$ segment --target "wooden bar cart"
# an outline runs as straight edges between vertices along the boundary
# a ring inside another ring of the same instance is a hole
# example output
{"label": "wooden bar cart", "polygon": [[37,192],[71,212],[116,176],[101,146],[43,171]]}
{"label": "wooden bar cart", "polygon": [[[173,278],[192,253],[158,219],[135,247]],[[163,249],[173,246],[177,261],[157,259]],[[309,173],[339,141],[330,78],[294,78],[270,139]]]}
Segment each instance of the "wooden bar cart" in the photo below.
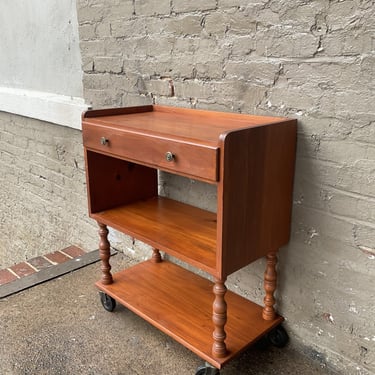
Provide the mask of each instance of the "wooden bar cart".
{"label": "wooden bar cart", "polygon": [[[86,165],[89,213],[99,226],[102,278],[97,283],[104,308],[112,312],[116,300],[188,348],[206,361],[207,365],[197,370],[196,374],[218,373],[220,368],[261,338],[273,334],[282,346],[287,340],[287,335],[280,325],[284,319],[275,312],[276,266],[278,249],[289,241],[296,140],[296,121],[284,118],[246,115],[151,105],[147,106],[87,111],[83,116],[82,123]],[[211,212],[158,195],[158,169],[213,184],[217,187],[217,212]],[[107,225],[151,245],[154,250],[150,259],[112,275],[109,262],[110,252]],[[260,306],[226,289],[225,283],[227,276],[263,256],[267,257],[264,285],[265,291],[264,306]],[[160,250],[212,275],[211,281],[162,258]]]}

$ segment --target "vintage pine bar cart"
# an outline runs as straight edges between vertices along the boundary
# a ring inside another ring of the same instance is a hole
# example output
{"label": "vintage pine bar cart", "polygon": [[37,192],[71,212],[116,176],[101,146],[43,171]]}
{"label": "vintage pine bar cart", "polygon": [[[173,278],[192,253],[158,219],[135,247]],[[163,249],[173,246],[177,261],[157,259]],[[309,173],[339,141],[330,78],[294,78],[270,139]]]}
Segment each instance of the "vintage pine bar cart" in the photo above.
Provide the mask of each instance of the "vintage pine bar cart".
{"label": "vintage pine bar cart", "polygon": [[[261,338],[274,331],[280,343],[286,342],[287,336],[280,325],[284,319],[275,312],[276,266],[278,249],[289,242],[296,139],[296,120],[277,117],[257,116],[150,105],[146,106],[86,111],[82,119],[83,139],[85,152],[89,214],[99,224],[101,266],[102,276],[96,285],[100,289],[102,305],[109,311],[113,310],[116,300],[191,350],[208,363],[195,374],[218,373],[220,368]],[[211,212],[158,195],[158,169],[202,181],[217,186],[217,212]],[[109,261],[110,250],[107,225],[153,246],[153,253],[150,259],[112,275]],[[226,289],[225,283],[227,276],[263,256],[268,258],[264,278],[265,297],[264,306],[260,306]],[[211,281],[167,260],[163,260],[160,250],[212,275]]]}

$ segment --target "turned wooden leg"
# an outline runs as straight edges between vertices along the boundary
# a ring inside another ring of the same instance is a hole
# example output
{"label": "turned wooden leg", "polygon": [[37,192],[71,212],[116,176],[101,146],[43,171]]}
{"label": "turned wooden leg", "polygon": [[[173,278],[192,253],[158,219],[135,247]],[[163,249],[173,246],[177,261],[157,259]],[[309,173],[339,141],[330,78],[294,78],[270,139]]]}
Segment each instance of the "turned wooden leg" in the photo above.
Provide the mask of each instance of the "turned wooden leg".
{"label": "turned wooden leg", "polygon": [[162,257],[159,250],[155,248],[153,248],[153,252],[152,257],[151,259],[153,263],[158,263],[162,262]]}
{"label": "turned wooden leg", "polygon": [[277,252],[271,252],[266,255],[267,263],[266,269],[264,275],[264,287],[266,294],[264,298],[264,305],[262,316],[264,320],[272,320],[276,318],[276,313],[274,307],[275,302],[274,293],[276,289],[277,281],[277,274],[276,270],[277,258]]}
{"label": "turned wooden leg", "polygon": [[227,321],[227,306],[226,302],[224,298],[227,289],[225,285],[225,280],[220,280],[216,279],[215,284],[213,288],[215,299],[213,305],[213,315],[212,319],[214,326],[213,338],[214,342],[213,344],[212,351],[213,356],[218,357],[224,357],[227,355],[227,351],[225,342],[226,334],[224,327]]}
{"label": "turned wooden leg", "polygon": [[101,261],[101,270],[102,272],[101,283],[107,285],[113,283],[113,279],[110,272],[111,268],[109,261],[110,255],[110,244],[108,240],[108,230],[106,225],[98,223],[99,227],[99,234],[100,238],[99,247],[99,253]]}

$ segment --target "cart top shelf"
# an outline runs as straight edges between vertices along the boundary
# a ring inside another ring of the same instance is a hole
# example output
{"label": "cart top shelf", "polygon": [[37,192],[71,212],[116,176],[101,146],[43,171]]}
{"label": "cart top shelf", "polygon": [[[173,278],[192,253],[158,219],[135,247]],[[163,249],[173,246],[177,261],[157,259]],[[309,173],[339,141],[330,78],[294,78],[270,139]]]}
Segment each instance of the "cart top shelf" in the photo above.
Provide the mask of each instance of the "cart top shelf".
{"label": "cart top shelf", "polygon": [[198,142],[204,142],[211,145],[217,145],[221,134],[236,130],[288,121],[289,119],[281,117],[260,116],[202,110],[179,108],[155,105],[145,106],[87,111],[83,116],[83,121],[87,123],[107,126],[116,129],[120,129],[125,128],[141,134],[167,136],[171,138],[183,139]]}

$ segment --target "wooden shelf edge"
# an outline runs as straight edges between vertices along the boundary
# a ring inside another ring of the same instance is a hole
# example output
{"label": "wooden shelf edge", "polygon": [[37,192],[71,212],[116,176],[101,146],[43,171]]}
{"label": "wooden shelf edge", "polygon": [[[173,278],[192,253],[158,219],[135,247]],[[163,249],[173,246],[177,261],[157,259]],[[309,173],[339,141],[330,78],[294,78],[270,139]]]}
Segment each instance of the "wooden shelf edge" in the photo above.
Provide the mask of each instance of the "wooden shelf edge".
{"label": "wooden shelf edge", "polygon": [[90,109],[86,111],[82,114],[82,120],[84,121],[89,118],[93,118],[107,116],[112,116],[126,114],[142,113],[147,112],[152,112],[153,110],[153,105],[140,105],[142,106],[124,107],[113,108],[95,109]]}
{"label": "wooden shelf edge", "polygon": [[[216,214],[197,208],[193,206],[164,197],[158,196],[151,199],[117,207],[100,212],[90,214],[91,218],[146,243],[147,244],[207,272],[212,275],[216,276],[216,232],[212,233],[204,229],[216,221]],[[197,222],[195,226],[198,230],[189,232],[190,225],[185,222],[187,217],[190,218],[190,223]],[[168,237],[164,234],[170,231],[175,234]],[[180,238],[179,241],[171,241],[170,238]],[[162,221],[161,217],[164,217],[166,221]],[[139,219],[143,216],[144,220]]]}
{"label": "wooden shelf edge", "polygon": [[141,317],[189,349],[200,357],[218,368],[222,368],[225,364],[240,354],[270,330],[280,324],[284,319],[278,315],[274,321],[265,321],[262,317],[262,307],[228,290],[225,298],[228,305],[228,321],[226,326],[228,355],[223,358],[214,357],[211,352],[213,327],[212,318],[212,305],[214,297],[212,291],[212,282],[185,269],[173,263],[166,261],[154,264],[150,259],[113,275],[114,283],[109,285],[103,285],[100,281],[95,284],[98,288]]}

